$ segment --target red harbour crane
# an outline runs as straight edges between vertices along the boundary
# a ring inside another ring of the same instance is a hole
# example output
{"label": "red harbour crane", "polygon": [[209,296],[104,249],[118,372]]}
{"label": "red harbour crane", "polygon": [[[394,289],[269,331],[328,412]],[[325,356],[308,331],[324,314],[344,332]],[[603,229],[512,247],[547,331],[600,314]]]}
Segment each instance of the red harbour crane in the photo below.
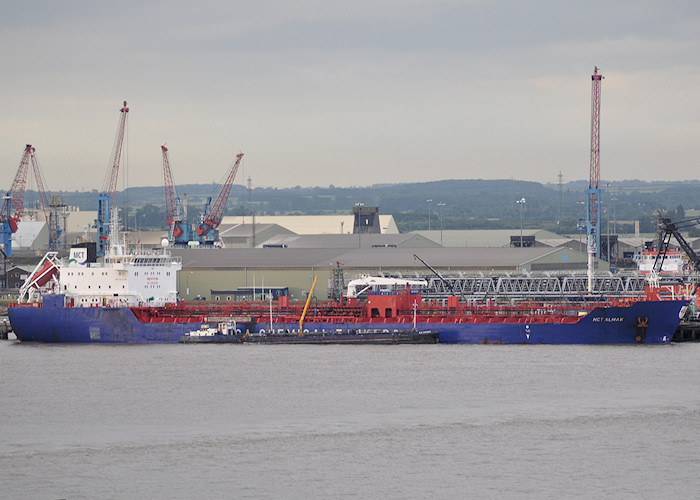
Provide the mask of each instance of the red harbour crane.
{"label": "red harbour crane", "polygon": [[173,224],[177,215],[178,209],[176,205],[176,200],[178,199],[173,181],[167,146],[162,145],[162,162],[164,179],[166,218],[169,229],[170,236],[172,237],[173,228]]}
{"label": "red harbour crane", "polygon": [[192,227],[186,219],[185,209],[181,200],[177,194],[173,179],[167,146],[161,146],[162,152],[162,163],[163,169],[166,206],[166,218],[169,230],[169,239],[172,244],[176,246],[187,246],[192,236]]}
{"label": "red harbour crane", "polygon": [[[50,211],[41,171],[35,152],[35,148],[30,145],[26,145],[21,161],[10,189],[5,195],[0,213],[0,229],[2,233],[5,255],[12,256],[11,235],[18,230],[18,225],[24,212],[24,201],[26,186],[29,170],[29,164],[31,163],[42,209],[44,213],[47,224],[49,223]],[[50,234],[50,244],[57,239]]]}
{"label": "red harbour crane", "polygon": [[129,109],[125,100],[123,106],[120,110],[120,118],[110,161],[111,167],[106,176],[102,192],[98,195],[98,210],[97,219],[95,223],[98,235],[97,250],[97,254],[101,256],[105,256],[109,230],[110,216],[110,211],[114,204],[123,143],[125,132],[127,116]]}
{"label": "red harbour crane", "polygon": [[231,167],[226,180],[222,186],[215,202],[211,207],[206,207],[200,218],[200,224],[195,228],[202,244],[212,244],[218,237],[216,229],[220,224],[233,182],[243,157],[243,153],[239,153]]}

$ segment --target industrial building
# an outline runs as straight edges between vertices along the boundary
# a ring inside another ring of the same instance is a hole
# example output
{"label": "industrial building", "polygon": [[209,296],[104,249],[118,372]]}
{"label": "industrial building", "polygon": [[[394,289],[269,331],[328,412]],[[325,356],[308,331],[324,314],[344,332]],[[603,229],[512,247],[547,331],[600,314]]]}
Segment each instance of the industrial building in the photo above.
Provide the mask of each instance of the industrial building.
{"label": "industrial building", "polygon": [[[238,224],[276,224],[295,234],[351,234],[356,233],[356,214],[338,215],[286,215],[256,216],[254,220],[252,216],[224,216],[221,223],[222,228]],[[362,231],[366,233],[375,232],[383,234],[398,234],[399,231],[392,214],[379,214],[377,207],[362,207],[363,211],[373,209],[372,218],[372,228],[376,219],[376,231]]]}
{"label": "industrial building", "polygon": [[[586,269],[587,254],[564,248],[533,247],[529,248],[450,248],[433,247],[411,248],[386,247],[354,248],[294,248],[272,247],[260,249],[172,249],[173,255],[182,258],[182,270],[179,277],[180,296],[187,301],[199,297],[215,300],[232,300],[240,288],[263,289],[287,289],[292,300],[305,300],[315,276],[319,278],[313,295],[320,299],[330,297],[339,280],[345,281],[363,275],[422,276],[433,275],[420,258],[440,273],[448,274],[499,273],[527,273],[535,271],[582,271]],[[599,271],[609,270],[606,262],[595,261]]]}

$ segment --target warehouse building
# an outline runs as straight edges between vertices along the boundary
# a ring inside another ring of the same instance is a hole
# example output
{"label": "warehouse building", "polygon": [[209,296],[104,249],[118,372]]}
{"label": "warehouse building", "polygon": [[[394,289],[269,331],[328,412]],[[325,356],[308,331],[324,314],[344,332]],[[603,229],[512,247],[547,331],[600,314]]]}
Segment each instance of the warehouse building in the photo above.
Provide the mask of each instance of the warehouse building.
{"label": "warehouse building", "polygon": [[[241,289],[266,289],[283,290],[289,295],[291,300],[305,300],[316,275],[318,279],[313,295],[321,301],[329,297],[340,278],[344,282],[363,275],[432,276],[432,272],[422,263],[420,258],[441,274],[506,273],[525,273],[541,271],[586,271],[587,254],[565,248],[534,247],[530,248],[448,248],[433,247],[411,248],[386,247],[358,248],[295,248],[272,247],[261,249],[173,249],[172,254],[182,259],[182,270],[179,276],[180,297],[186,301],[199,297],[210,300],[222,300],[233,299]],[[606,261],[596,261],[597,271],[608,271]]]}

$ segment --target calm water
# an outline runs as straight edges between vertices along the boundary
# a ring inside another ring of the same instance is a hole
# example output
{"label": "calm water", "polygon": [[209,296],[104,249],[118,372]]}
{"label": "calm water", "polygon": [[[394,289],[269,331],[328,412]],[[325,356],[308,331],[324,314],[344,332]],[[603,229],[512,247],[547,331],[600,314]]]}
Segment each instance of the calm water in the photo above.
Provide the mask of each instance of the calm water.
{"label": "calm water", "polygon": [[3,340],[0,344],[0,497],[5,498],[476,498],[691,498],[700,492],[700,344],[650,346],[473,346],[451,345],[397,346],[141,345],[35,345]]}

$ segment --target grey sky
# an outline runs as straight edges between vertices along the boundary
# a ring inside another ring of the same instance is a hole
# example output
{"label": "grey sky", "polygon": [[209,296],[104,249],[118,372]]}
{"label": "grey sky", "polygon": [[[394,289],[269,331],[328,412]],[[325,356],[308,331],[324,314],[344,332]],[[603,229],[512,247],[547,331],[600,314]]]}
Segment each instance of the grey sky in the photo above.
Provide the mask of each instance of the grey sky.
{"label": "grey sky", "polygon": [[565,180],[588,179],[590,134],[590,76],[596,64],[603,75],[601,122],[601,178],[606,179],[682,180],[700,178],[700,2],[690,1],[492,1],[383,0],[343,2],[323,0],[288,1],[0,1],[1,85],[0,158],[4,189],[8,189],[26,143],[36,146],[49,189],[102,189],[123,99],[130,103],[127,168],[119,187],[162,185],[160,145],[167,143],[176,184],[219,182],[239,150],[246,154],[237,184],[250,174],[255,186],[340,186],[462,178],[511,178],[555,183],[560,170]]}

